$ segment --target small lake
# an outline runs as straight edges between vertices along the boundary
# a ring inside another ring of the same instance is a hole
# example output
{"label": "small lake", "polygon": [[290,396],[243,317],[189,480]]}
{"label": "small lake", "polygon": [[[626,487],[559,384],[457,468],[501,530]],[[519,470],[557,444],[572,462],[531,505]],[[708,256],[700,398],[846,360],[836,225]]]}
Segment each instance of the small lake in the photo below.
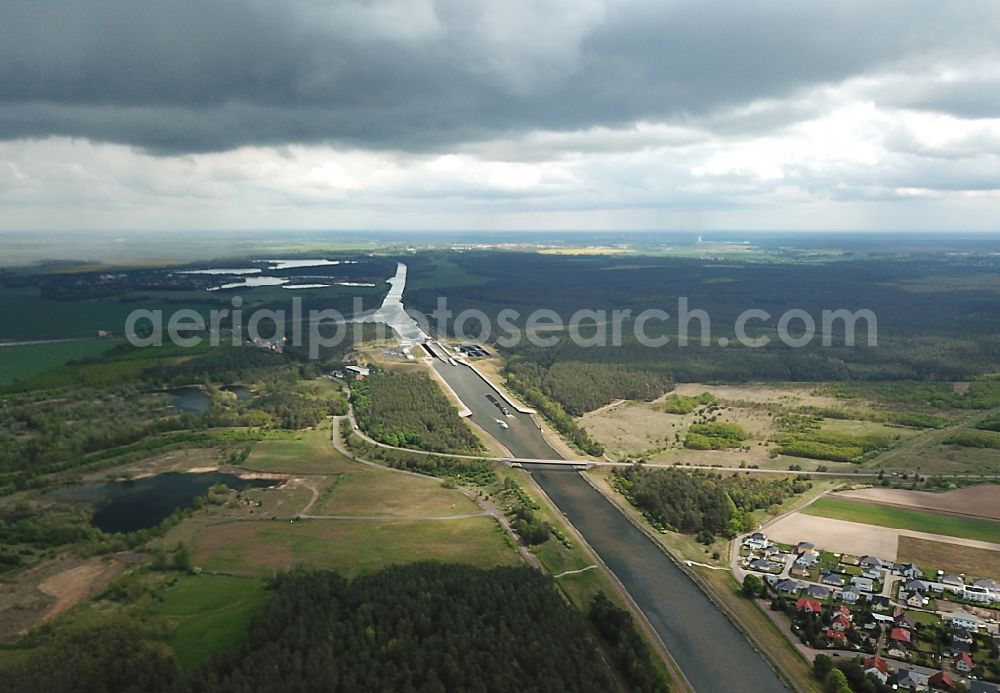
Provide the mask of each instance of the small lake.
{"label": "small lake", "polygon": [[59,492],[63,495],[81,500],[101,499],[92,521],[93,526],[107,533],[124,533],[155,527],[179,508],[191,508],[198,497],[206,495],[208,489],[217,484],[224,483],[230,488],[239,489],[249,486],[257,488],[272,486],[280,482],[270,479],[243,479],[237,476],[220,472],[194,473],[169,472],[132,481],[82,485]]}
{"label": "small lake", "polygon": [[[212,401],[210,396],[202,390],[198,388],[190,387],[192,388],[180,388],[175,390],[171,390],[170,393],[174,398],[172,403],[175,408],[186,414],[203,414],[211,407]],[[237,393],[238,398],[241,396]]]}
{"label": "small lake", "polygon": [[235,384],[224,386],[222,390],[233,393],[239,401],[248,401],[253,399],[253,393],[247,386]]}

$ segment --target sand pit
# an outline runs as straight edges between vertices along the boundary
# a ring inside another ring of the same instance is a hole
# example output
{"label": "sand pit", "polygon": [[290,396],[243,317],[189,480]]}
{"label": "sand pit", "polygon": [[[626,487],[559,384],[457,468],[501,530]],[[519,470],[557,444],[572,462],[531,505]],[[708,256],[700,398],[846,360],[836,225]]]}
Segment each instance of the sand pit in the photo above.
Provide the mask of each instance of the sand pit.
{"label": "sand pit", "polygon": [[809,541],[818,548],[835,553],[846,553],[854,555],[873,555],[883,559],[895,560],[897,556],[899,530],[796,513],[784,516],[769,526],[765,530],[769,538],[780,543],[794,544],[800,541]]}
{"label": "sand pit", "polygon": [[1000,485],[976,485],[940,493],[880,488],[872,488],[841,492],[836,496],[859,499],[882,504],[923,509],[1000,520]]}

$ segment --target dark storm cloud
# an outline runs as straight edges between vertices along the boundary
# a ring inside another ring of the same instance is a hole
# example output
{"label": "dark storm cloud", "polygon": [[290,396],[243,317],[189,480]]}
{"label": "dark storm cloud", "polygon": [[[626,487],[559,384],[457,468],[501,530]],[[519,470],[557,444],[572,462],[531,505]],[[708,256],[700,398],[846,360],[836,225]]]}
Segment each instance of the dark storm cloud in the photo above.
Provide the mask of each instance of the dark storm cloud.
{"label": "dark storm cloud", "polygon": [[630,2],[574,0],[524,3],[451,0],[376,5],[360,1],[326,4],[316,2],[87,0],[68,2],[8,0],[0,10],[0,137],[6,139],[66,135],[129,144],[164,153],[225,150],[242,145],[323,142],[416,151],[536,130],[567,130],[666,119],[757,129],[791,116],[778,109],[743,120],[718,119],[729,110],[762,99],[779,99],[819,83],[834,82],[941,50],[951,55],[980,49],[997,23],[993,3],[887,2]]}

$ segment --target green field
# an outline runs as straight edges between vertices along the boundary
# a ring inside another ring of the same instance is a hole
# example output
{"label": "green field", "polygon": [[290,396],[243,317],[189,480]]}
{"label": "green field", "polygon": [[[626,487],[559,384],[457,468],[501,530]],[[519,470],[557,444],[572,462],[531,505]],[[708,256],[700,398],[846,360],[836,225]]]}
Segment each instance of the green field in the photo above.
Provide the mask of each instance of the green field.
{"label": "green field", "polygon": [[250,456],[242,465],[248,469],[259,471],[269,471],[294,474],[329,474],[360,469],[359,465],[353,462],[335,450],[330,443],[330,423],[325,423],[315,429],[297,432],[271,440],[262,441],[256,444]]}
{"label": "green field", "polygon": [[817,516],[885,527],[904,529],[995,543],[1000,543],[1000,523],[899,508],[895,508],[832,498],[821,498],[804,509],[803,513]]}
{"label": "green field", "polygon": [[98,355],[116,346],[121,342],[102,339],[76,341],[0,348],[0,383],[10,382],[19,379],[26,379],[49,370],[62,366],[70,361]]}
{"label": "green field", "polygon": [[168,642],[182,668],[190,669],[217,653],[238,644],[245,635],[251,619],[264,605],[268,596],[261,582],[255,579],[214,575],[182,576],[167,592],[163,601],[155,608],[156,614],[163,617],[173,627]]}
{"label": "green field", "polygon": [[196,540],[195,562],[206,570],[233,574],[269,576],[275,571],[298,565],[335,570],[348,577],[390,565],[425,560],[463,563],[479,567],[519,564],[519,558],[504,532],[491,517],[475,517],[470,519],[410,521],[333,520],[234,522],[209,526],[203,529]]}

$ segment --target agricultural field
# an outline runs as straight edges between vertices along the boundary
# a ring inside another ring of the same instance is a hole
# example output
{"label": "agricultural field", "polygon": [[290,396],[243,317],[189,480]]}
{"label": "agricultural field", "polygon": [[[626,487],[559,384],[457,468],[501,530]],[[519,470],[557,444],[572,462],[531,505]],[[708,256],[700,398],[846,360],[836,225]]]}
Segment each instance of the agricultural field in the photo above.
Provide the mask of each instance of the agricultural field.
{"label": "agricultural field", "polygon": [[961,488],[943,492],[928,492],[876,487],[839,492],[836,497],[860,500],[876,504],[972,516],[1000,521],[1000,486],[984,484]]}
{"label": "agricultural field", "polygon": [[0,348],[0,384],[20,379],[25,379],[67,364],[68,362],[99,355],[115,347],[119,342],[114,340],[100,339],[89,339],[77,341],[6,347]]}
{"label": "agricultural field", "polygon": [[819,499],[803,510],[805,514],[882,527],[909,530],[991,543],[1000,544],[1000,522],[919,511],[921,510],[890,507],[833,497],[825,497]]}
{"label": "agricultural field", "polygon": [[911,562],[930,570],[944,570],[945,572],[1000,580],[1000,554],[996,551],[962,545],[907,536],[899,536],[897,559],[902,562]]}

